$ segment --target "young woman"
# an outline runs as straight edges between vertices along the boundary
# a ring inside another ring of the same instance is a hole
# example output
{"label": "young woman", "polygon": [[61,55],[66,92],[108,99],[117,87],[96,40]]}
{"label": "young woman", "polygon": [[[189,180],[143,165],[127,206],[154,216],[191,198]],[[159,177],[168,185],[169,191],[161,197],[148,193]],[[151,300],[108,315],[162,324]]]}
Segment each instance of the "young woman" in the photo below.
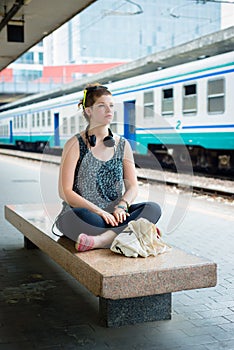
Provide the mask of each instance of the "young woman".
{"label": "young woman", "polygon": [[83,98],[79,104],[82,108],[88,124],[85,130],[69,139],[64,147],[60,168],[59,185],[59,194],[63,201],[63,210],[56,221],[56,225],[63,234],[75,242],[75,246],[78,251],[84,251],[97,248],[109,247],[118,233],[126,227],[129,221],[143,217],[154,223],[158,221],[161,215],[161,211],[159,205],[153,202],[133,203],[137,195],[138,187],[132,150],[128,141],[124,138],[112,133],[109,126],[112,121],[114,112],[114,103],[112,93],[104,86],[95,84],[85,87]]}

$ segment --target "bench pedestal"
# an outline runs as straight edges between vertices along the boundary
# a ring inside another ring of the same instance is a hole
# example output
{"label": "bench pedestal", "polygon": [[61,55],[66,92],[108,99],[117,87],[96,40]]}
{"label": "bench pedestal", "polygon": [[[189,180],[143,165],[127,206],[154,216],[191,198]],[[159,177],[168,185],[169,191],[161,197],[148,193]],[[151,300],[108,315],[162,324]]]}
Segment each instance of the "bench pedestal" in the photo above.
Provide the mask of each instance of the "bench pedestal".
{"label": "bench pedestal", "polygon": [[163,320],[167,320],[171,319],[171,293],[165,293],[156,295],[141,297],[120,299],[118,300],[107,299],[100,297],[99,300],[99,313],[100,321],[103,326],[110,327],[116,327],[133,324],[139,323],[156,321]]}

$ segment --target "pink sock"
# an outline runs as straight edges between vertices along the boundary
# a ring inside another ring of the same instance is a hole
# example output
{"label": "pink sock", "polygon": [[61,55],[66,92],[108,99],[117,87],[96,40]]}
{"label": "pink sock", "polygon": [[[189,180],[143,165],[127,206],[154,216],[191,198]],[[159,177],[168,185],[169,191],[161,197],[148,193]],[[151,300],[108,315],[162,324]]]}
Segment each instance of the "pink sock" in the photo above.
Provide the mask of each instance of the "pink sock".
{"label": "pink sock", "polygon": [[94,240],[93,236],[89,236],[83,233],[79,235],[77,243],[76,242],[75,247],[78,252],[87,251],[93,249],[94,244]]}

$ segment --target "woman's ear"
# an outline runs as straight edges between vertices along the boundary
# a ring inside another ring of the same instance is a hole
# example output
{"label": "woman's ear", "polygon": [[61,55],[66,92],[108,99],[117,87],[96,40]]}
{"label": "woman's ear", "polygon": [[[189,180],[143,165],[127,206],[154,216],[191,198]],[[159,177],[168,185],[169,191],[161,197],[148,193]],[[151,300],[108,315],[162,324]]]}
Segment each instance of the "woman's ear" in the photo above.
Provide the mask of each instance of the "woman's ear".
{"label": "woman's ear", "polygon": [[90,119],[91,116],[91,108],[90,107],[86,107],[85,110],[85,112]]}

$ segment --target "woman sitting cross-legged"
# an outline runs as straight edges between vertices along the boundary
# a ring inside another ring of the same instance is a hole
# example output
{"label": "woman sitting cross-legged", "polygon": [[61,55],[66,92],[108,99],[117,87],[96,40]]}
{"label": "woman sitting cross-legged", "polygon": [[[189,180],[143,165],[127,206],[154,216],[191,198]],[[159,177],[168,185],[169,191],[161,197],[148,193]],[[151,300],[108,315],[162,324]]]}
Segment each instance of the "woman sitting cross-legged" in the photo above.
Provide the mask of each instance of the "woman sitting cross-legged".
{"label": "woman sitting cross-legged", "polygon": [[145,218],[154,223],[158,221],[161,215],[161,210],[158,204],[153,202],[133,203],[137,195],[138,187],[132,150],[130,144],[124,137],[113,134],[109,126],[112,121],[114,113],[114,101],[111,92],[105,87],[98,84],[86,86],[83,97],[79,104],[82,108],[88,125],[86,129],[68,140],[64,147],[60,166],[59,187],[59,194],[63,201],[64,207],[62,213],[56,221],[56,225],[63,234],[74,241],[77,252],[98,248],[105,248],[110,246],[116,236],[127,226],[129,221]]}

